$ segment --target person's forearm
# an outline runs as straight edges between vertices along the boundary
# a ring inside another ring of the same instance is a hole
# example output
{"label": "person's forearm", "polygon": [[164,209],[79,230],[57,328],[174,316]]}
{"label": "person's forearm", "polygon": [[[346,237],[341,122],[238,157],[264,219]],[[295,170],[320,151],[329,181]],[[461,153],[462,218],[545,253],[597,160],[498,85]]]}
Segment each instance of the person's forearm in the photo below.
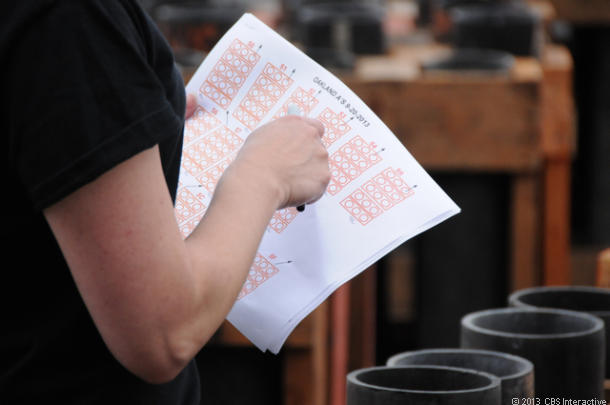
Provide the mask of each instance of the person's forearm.
{"label": "person's forearm", "polygon": [[193,308],[194,323],[185,323],[192,331],[192,335],[196,341],[196,346],[203,345],[217,328],[230,310],[246,278],[265,230],[278,204],[278,198],[275,191],[264,181],[257,181],[257,174],[251,172],[246,178],[242,169],[241,177],[234,176],[230,172],[225,174],[218,186],[211,204],[199,225],[186,241],[187,248],[200,294]]}

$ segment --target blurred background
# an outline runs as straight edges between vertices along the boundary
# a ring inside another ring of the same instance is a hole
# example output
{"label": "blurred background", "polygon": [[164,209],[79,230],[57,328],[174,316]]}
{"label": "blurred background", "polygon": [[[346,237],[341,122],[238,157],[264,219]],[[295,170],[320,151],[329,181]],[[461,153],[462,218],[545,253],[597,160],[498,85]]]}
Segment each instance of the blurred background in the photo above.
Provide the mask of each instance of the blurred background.
{"label": "blurred background", "polygon": [[203,404],[344,404],[345,374],[352,369],[384,363],[390,355],[406,350],[459,346],[459,318],[472,311],[505,306],[509,292],[530,286],[568,284],[595,285],[597,254],[610,245],[610,3],[606,0],[348,0],[338,1],[292,0],[225,1],[217,0],[183,1],[140,0],[171,44],[186,82],[225,31],[245,12],[253,13],[346,82],[373,109],[461,208],[463,212],[402,246],[342,288],[301,324],[278,356],[259,352],[229,325],[224,325],[198,356],[203,388]]}

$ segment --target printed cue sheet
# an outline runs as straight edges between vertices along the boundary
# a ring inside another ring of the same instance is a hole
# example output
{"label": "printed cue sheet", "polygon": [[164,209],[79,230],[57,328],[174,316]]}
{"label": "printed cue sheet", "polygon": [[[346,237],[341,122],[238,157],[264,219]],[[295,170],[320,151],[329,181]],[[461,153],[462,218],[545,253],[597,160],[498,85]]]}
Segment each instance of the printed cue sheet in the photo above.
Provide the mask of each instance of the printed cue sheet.
{"label": "printed cue sheet", "polygon": [[329,153],[332,178],[324,196],[301,212],[291,207],[277,211],[269,224],[244,285],[227,319],[260,349],[277,353],[292,330],[332,292],[405,241],[459,212],[459,208],[428,175],[392,133],[366,105],[338,79],[253,16],[246,13],[224,36],[210,53],[187,85],[187,92],[198,95],[198,109],[185,124],[181,171],[175,213],[182,235],[186,238],[199,222],[211,200],[216,183],[250,132],[265,123],[294,111],[322,122],[325,127],[323,142]]}

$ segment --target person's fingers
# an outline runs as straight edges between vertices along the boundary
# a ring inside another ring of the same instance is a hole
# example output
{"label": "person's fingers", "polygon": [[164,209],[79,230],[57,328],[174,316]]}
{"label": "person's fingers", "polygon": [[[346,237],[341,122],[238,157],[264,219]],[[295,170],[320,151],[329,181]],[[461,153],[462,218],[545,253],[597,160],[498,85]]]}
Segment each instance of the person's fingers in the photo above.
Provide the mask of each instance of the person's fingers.
{"label": "person's fingers", "polygon": [[326,128],[324,126],[319,120],[307,117],[302,117],[303,121],[304,120],[311,125],[315,127],[320,137],[322,137]]}
{"label": "person's fingers", "polygon": [[185,119],[187,119],[191,117],[194,113],[197,107],[197,99],[195,95],[191,94],[187,94],[186,99]]}

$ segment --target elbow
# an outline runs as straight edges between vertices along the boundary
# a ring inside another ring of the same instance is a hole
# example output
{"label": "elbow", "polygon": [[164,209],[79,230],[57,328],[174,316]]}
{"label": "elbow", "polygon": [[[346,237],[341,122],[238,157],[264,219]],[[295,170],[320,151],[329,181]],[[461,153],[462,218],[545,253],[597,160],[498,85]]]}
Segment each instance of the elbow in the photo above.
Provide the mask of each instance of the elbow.
{"label": "elbow", "polygon": [[193,358],[196,353],[189,349],[190,345],[170,343],[165,343],[158,345],[152,345],[148,348],[140,347],[128,355],[116,353],[115,358],[130,372],[143,381],[150,384],[162,384],[167,383],[175,379],[189,363]]}
{"label": "elbow", "polygon": [[175,379],[186,365],[179,367],[171,367],[155,365],[153,366],[148,366],[136,365],[130,368],[129,370],[140,379],[149,384],[153,384],[155,385],[168,383]]}

